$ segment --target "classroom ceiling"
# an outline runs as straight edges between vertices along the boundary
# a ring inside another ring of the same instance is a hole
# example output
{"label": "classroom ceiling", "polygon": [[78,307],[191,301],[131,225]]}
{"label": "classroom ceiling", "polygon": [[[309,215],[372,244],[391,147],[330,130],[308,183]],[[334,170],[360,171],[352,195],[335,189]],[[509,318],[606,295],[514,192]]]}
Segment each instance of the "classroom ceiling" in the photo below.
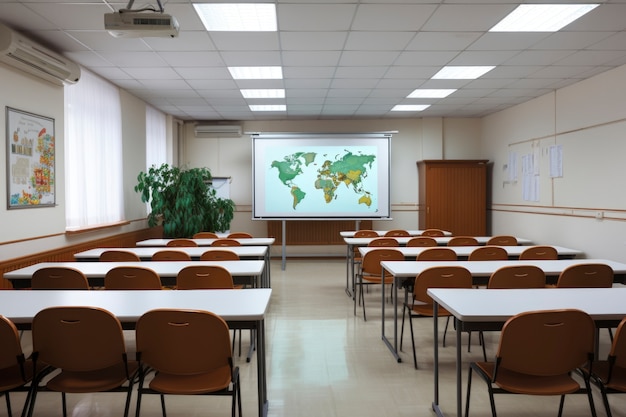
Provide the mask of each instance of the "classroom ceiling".
{"label": "classroom ceiling", "polygon": [[[179,38],[115,39],[104,30],[104,14],[128,7],[128,3],[102,0],[0,0],[0,21],[53,49],[163,111],[183,120],[222,121],[445,117],[480,117],[529,100],[619,66],[626,64],[626,0],[601,1],[599,7],[556,33],[492,33],[487,31],[516,7],[520,1],[505,0],[269,0],[277,6],[278,32],[206,32],[190,0],[163,0],[165,12],[176,17],[180,24]],[[493,65],[497,67],[476,80],[430,80],[445,65]],[[284,75],[283,80],[233,80],[227,66],[282,66]],[[239,89],[245,88],[285,88],[286,97],[278,99],[244,99]],[[445,99],[410,99],[406,96],[418,88],[454,88],[458,90]],[[286,104],[286,112],[251,112],[249,104]],[[431,104],[423,112],[390,112],[396,104]],[[157,4],[156,0],[134,2],[133,9]],[[561,3],[565,2],[539,0],[532,3]]]}

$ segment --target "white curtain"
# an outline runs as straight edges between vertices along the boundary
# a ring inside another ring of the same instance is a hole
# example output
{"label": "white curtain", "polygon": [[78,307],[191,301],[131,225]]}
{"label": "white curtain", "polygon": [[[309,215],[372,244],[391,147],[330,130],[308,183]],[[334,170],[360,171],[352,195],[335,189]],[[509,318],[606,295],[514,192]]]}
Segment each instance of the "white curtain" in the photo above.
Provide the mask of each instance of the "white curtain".
{"label": "white curtain", "polygon": [[113,223],[123,220],[122,138],[120,97],[119,88],[82,68],[80,81],[74,85],[65,87],[66,119],[65,150],[65,161],[66,229],[72,230]]}
{"label": "white curtain", "polygon": [[146,169],[148,169],[154,165],[159,166],[166,162],[166,115],[162,112],[148,105],[146,108]]}

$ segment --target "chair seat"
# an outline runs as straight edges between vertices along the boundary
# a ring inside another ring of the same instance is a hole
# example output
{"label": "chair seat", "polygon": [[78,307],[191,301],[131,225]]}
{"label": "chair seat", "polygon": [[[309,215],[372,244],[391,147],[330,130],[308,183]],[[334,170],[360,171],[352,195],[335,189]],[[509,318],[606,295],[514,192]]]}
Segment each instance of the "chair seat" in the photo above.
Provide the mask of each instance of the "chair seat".
{"label": "chair seat", "polygon": [[[526,374],[522,374],[500,367],[498,371],[498,375],[496,385],[502,389],[512,393],[532,395],[558,395],[574,393],[580,390],[580,385],[566,373],[554,376],[534,376]],[[483,373],[484,377],[493,380],[494,362],[474,362],[474,369]]]}
{"label": "chair seat", "polygon": [[[54,391],[72,393],[87,393],[112,390],[124,384],[127,380],[127,373],[123,363],[105,369],[88,372],[79,372],[63,371],[51,379],[46,385],[47,389]],[[134,375],[138,369],[138,363],[135,361],[128,361],[128,375]]]}
{"label": "chair seat", "polygon": [[228,388],[231,382],[231,372],[229,366],[225,366],[210,372],[197,374],[195,375],[174,375],[161,372],[156,374],[149,384],[149,388],[156,391],[167,394],[192,395],[202,394],[216,392]]}
{"label": "chair seat", "polygon": [[6,368],[0,370],[0,392],[8,391],[21,386],[33,379],[33,362],[27,359],[24,363],[24,379],[22,376],[19,365],[17,365]]}
{"label": "chair seat", "polygon": [[626,392],[626,369],[621,367],[615,366],[612,371],[611,380],[609,384],[606,384],[608,378],[609,364],[607,361],[597,361],[599,362],[594,362],[592,368],[594,376],[600,379],[604,384],[606,388],[622,392]]}

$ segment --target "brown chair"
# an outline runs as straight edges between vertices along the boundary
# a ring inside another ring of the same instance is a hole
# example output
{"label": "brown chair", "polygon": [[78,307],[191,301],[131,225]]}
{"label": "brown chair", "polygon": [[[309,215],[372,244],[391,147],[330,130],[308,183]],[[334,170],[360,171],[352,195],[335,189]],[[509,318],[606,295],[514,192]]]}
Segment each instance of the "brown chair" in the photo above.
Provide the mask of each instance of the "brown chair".
{"label": "brown chair", "polygon": [[441,237],[445,236],[445,234],[443,230],[431,228],[432,229],[427,229],[423,231],[422,230],[421,236],[437,237]]}
{"label": "brown chair", "polygon": [[106,290],[160,290],[162,287],[159,275],[153,270],[148,268],[135,266],[121,266],[113,268],[106,273],[104,280],[104,286]]}
{"label": "brown chair", "polygon": [[551,246],[547,246],[539,245],[537,246],[531,246],[527,248],[522,251],[519,257],[520,260],[558,260],[558,253],[556,249]]}
{"label": "brown chair", "polygon": [[34,290],[50,290],[54,289],[73,290],[89,290],[90,288],[87,278],[82,272],[76,269],[67,267],[45,267],[34,272],[31,279],[31,288]]}
{"label": "brown chair", "polygon": [[[133,383],[138,371],[138,363],[132,360],[128,360],[122,328],[119,320],[109,311],[95,307],[68,306],[47,308],[36,314],[32,322],[33,356],[36,365],[40,363],[50,367],[39,373],[33,383],[32,398],[27,415],[32,417],[38,392],[43,391],[62,392],[63,417],[67,415],[66,393],[126,392],[124,416],[128,415]],[[50,368],[56,370],[51,379],[45,378]]]}
{"label": "brown chair", "polygon": [[504,260],[508,260],[508,252],[504,248],[497,246],[483,246],[473,250],[468,257],[468,261],[483,261]]}
{"label": "brown chair", "polygon": [[[433,317],[434,313],[434,301],[427,293],[428,288],[472,288],[472,277],[470,272],[466,268],[458,266],[439,266],[426,269],[416,276],[413,287],[413,297],[411,301],[404,303],[400,341],[400,346],[402,347],[405,317],[408,312],[411,335],[413,352],[414,366],[417,370],[417,364],[416,351],[412,319],[419,317]],[[452,315],[449,312],[440,307],[438,311],[438,317],[448,317]]]}
{"label": "brown chair", "polygon": [[621,393],[626,393],[626,328],[624,328],[626,321],[625,317],[618,326],[607,359],[600,361],[594,361],[591,367],[582,368],[588,376],[591,371],[591,381],[600,389],[607,416],[612,417],[612,413],[608,399],[608,394]]}
{"label": "brown chair", "polygon": [[200,260],[205,261],[217,261],[236,260],[240,260],[240,257],[234,252],[230,250],[207,250],[200,256]]}
{"label": "brown chair", "polygon": [[[136,417],[140,415],[142,397],[146,394],[160,394],[163,417],[166,415],[165,404],[165,395],[227,395],[232,397],[231,415],[242,414],[239,368],[233,365],[229,328],[225,321],[215,314],[207,311],[187,310],[158,309],[147,312],[137,321],[136,336],[137,353],[141,366],[136,413]],[[154,372],[153,378],[146,385],[146,374]]]}
{"label": "brown chair", "polygon": [[357,238],[363,238],[378,237],[380,236],[378,232],[373,230],[365,229],[361,230],[359,230],[354,233],[354,237]]}
{"label": "brown chair", "polygon": [[393,229],[388,231],[383,235],[386,237],[409,237],[410,235],[408,231],[407,230],[399,229]]}
{"label": "brown chair", "polygon": [[533,288],[545,288],[546,282],[546,277],[544,271],[539,267],[532,265],[510,265],[498,269],[492,273],[487,285],[487,289],[510,289]]}
{"label": "brown chair", "polygon": [[154,253],[151,258],[152,261],[192,261],[191,257],[188,253],[177,250],[161,250]]}
{"label": "brown chair", "polygon": [[166,246],[171,247],[193,247],[198,246],[196,242],[194,240],[190,239],[178,238],[180,239],[173,239],[169,241],[166,245]]}
{"label": "brown chair", "polygon": [[398,241],[396,239],[389,237],[380,237],[371,240],[368,245],[370,247],[398,247],[399,245]]}
{"label": "brown chair", "polygon": [[253,235],[249,233],[241,232],[234,232],[229,234],[228,234],[227,238],[231,239],[248,238],[253,238]]}
{"label": "brown chair", "polygon": [[219,237],[216,233],[210,232],[198,232],[193,235],[193,239],[218,239]]}
{"label": "brown chair", "polygon": [[211,243],[211,246],[215,247],[218,246],[240,246],[241,244],[240,242],[234,239],[228,238],[220,238],[222,239],[218,239]]}
{"label": "brown chair", "polygon": [[125,261],[133,262],[137,262],[141,260],[138,255],[132,252],[120,250],[106,250],[101,253],[99,260],[105,262],[127,262]]}
{"label": "brown chair", "polygon": [[479,244],[476,238],[468,236],[456,236],[451,238],[448,242],[447,246],[478,246]]}
{"label": "brown chair", "polygon": [[487,245],[508,246],[514,246],[518,245],[518,242],[516,237],[507,235],[499,235],[491,237],[486,243]]}
{"label": "brown chair", "polygon": [[585,263],[570,266],[564,269],[560,274],[556,284],[556,288],[612,288],[614,277],[613,269],[608,265],[599,263]]}
{"label": "brown chair", "polygon": [[437,247],[433,248],[429,248],[424,250],[417,255],[416,258],[417,261],[455,261],[458,259],[457,255],[455,251],[449,248],[443,247]]}
{"label": "brown chair", "polygon": [[[357,282],[356,284],[359,288],[359,292],[358,301],[362,304],[364,321],[366,320],[365,305],[363,290],[363,286],[380,285],[393,284],[393,276],[385,271],[384,277],[382,273],[381,261],[403,261],[405,258],[401,251],[388,248],[376,248],[366,253],[363,259],[359,273],[357,275]],[[356,305],[357,301],[355,299],[354,304],[354,313],[356,316]]]}
{"label": "brown chair", "polygon": [[[26,385],[31,382],[35,373],[32,360],[31,358],[26,358],[22,350],[20,336],[14,323],[5,317],[0,316],[0,358],[0,393],[5,396],[7,411],[8,416],[12,416],[12,411],[10,397],[10,392],[30,392],[30,387]],[[27,409],[30,401],[30,395],[27,395],[25,401],[24,408]]]}
{"label": "brown chair", "polygon": [[176,284],[176,288],[179,290],[204,289],[234,289],[233,279],[229,271],[221,266],[205,265],[192,265],[181,269],[177,275]]}
{"label": "brown chair", "polygon": [[588,314],[580,310],[564,309],[565,310],[531,311],[521,313],[507,320],[502,329],[497,355],[494,362],[472,362],[469,369],[466,408],[466,417],[469,413],[472,373],[476,372],[487,384],[492,414],[496,416],[494,394],[500,393],[534,395],[557,395],[561,396],[558,416],[562,415],[565,395],[578,392],[587,393],[592,416],[596,415],[588,375],[583,378],[585,387],[581,388],[578,381],[572,377],[572,373],[593,359],[595,334],[595,324]]}
{"label": "brown chair", "polygon": [[434,247],[438,246],[438,244],[436,240],[431,237],[425,236],[419,236],[411,239],[407,242],[406,246],[409,247]]}

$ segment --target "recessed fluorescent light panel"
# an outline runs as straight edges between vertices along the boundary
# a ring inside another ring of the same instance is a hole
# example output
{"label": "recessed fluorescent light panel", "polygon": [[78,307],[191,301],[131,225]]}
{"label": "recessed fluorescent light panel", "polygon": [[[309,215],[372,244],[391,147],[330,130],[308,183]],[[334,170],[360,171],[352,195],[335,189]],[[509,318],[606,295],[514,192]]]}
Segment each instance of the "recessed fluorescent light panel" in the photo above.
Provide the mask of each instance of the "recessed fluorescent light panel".
{"label": "recessed fluorescent light panel", "polygon": [[285,98],[285,89],[242,89],[241,92],[244,98]]}
{"label": "recessed fluorescent light panel", "polygon": [[489,30],[491,32],[555,32],[594,9],[599,4],[523,4],[518,7],[501,21]]}
{"label": "recessed fluorescent light panel", "polygon": [[251,111],[286,111],[286,105],[250,105],[249,107]]}
{"label": "recessed fluorescent light panel", "polygon": [[282,68],[278,66],[274,67],[227,67],[234,79],[282,79]]}
{"label": "recessed fluorescent light panel", "polygon": [[274,4],[264,3],[245,3],[241,4],[231,3],[194,3],[194,7],[197,13],[204,25],[207,31],[277,31],[276,9]]}
{"label": "recessed fluorescent light panel", "polygon": [[407,96],[407,98],[444,98],[458,90],[455,89],[417,89]]}
{"label": "recessed fluorescent light panel", "polygon": [[431,79],[476,79],[480,77],[489,71],[496,67],[494,66],[448,66],[443,68],[436,74]]}
{"label": "recessed fluorescent light panel", "polygon": [[422,111],[431,106],[429,105],[396,105],[390,110],[393,111],[400,111],[409,112]]}

